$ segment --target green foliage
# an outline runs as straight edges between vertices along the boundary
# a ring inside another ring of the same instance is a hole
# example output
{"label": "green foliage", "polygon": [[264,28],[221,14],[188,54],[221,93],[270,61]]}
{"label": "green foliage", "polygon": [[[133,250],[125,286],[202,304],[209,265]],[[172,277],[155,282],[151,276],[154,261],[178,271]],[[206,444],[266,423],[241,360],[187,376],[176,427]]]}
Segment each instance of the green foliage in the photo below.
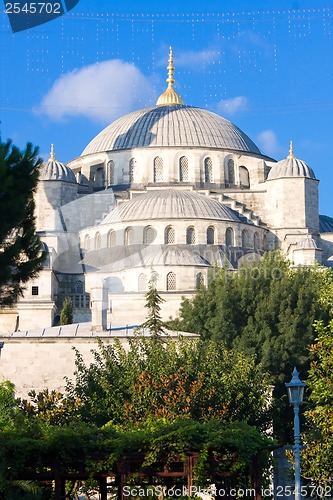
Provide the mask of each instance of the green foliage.
{"label": "green foliage", "polygon": [[28,143],[24,151],[20,151],[17,147],[12,145],[10,140],[4,143],[0,142],[0,306],[9,306],[15,303],[18,297],[23,294],[24,284],[37,275],[45,258],[41,243],[35,232],[34,202],[33,195],[37,185],[40,164],[42,160],[38,158],[38,148]]}
{"label": "green foliage", "polygon": [[64,301],[60,316],[60,325],[65,325],[74,323],[73,322],[73,305],[71,299],[67,297]]}
{"label": "green foliage", "polygon": [[157,282],[158,274],[154,271],[152,271],[151,278],[149,281],[149,287],[148,291],[146,295],[146,302],[145,306],[148,310],[148,315],[146,320],[141,326],[150,330],[151,333],[154,338],[158,338],[165,330],[165,324],[162,320],[161,315],[161,308],[160,304],[166,301],[159,295],[157,288]]}
{"label": "green foliage", "polygon": [[327,310],[319,302],[319,292],[325,279],[331,279],[330,270],[325,271],[300,267],[296,269],[291,269],[289,263],[278,254],[272,252],[264,256],[259,262],[242,267],[237,273],[224,269],[214,269],[207,288],[201,288],[192,301],[183,300],[177,326],[185,331],[199,333],[204,339],[211,338],[224,341],[227,347],[235,347],[248,353],[257,355],[264,371],[271,373],[274,384],[277,378],[282,384],[295,366],[308,367],[308,354],[307,347],[314,339],[313,322],[327,316]]}
{"label": "green foliage", "polygon": [[[333,320],[326,327],[323,322],[318,322],[315,327],[317,335],[316,341],[311,347],[311,351],[315,358],[312,363],[307,382],[307,389],[310,393],[309,399],[312,404],[305,414],[307,419],[308,432],[305,438],[306,446],[302,453],[302,474],[323,483],[327,483],[331,481],[333,476]],[[330,291],[326,289],[323,293],[323,300],[328,301],[332,304],[332,297],[326,292]],[[328,289],[332,290],[331,284]]]}
{"label": "green foliage", "polygon": [[61,392],[45,389],[37,393],[33,390],[29,392],[30,401],[23,399],[18,399],[17,402],[18,407],[22,415],[29,419],[37,419],[49,425],[59,425],[61,426],[72,423],[79,420],[79,409],[81,404],[80,400],[66,397]]}
{"label": "green foliage", "polygon": [[[118,429],[110,424],[102,429],[82,423],[63,427],[40,425],[38,432],[21,428],[17,428],[14,432],[10,430],[1,430],[0,435],[0,492],[17,491],[18,486],[37,491],[35,484],[20,481],[20,474],[48,470],[56,464],[63,470],[72,472],[85,470],[92,478],[95,473],[116,471],[118,460],[133,453],[138,457],[135,472],[147,472],[160,469],[165,465],[184,460],[188,453],[198,453],[198,459],[194,472],[194,477],[197,483],[206,484],[207,480],[216,480],[217,474],[226,473],[242,480],[246,474],[249,475],[253,457],[261,447],[272,443],[269,439],[262,436],[258,430],[243,422],[224,422],[213,420],[206,422],[179,419],[172,422],[157,420],[153,426],[144,423],[138,428]],[[75,493],[75,485],[71,484],[70,489]]]}
{"label": "green foliage", "polygon": [[12,425],[14,420],[14,413],[16,404],[15,403],[15,396],[14,385],[8,381],[0,382],[0,428],[6,427]]}
{"label": "green foliage", "polygon": [[308,345],[312,343],[314,338],[314,320],[327,319],[330,313],[330,307],[320,299],[322,286],[332,283],[332,275],[330,270],[299,267],[293,270],[287,261],[278,253],[271,252],[265,255],[260,261],[240,268],[238,272],[232,272],[226,269],[213,269],[207,288],[202,287],[191,301],[183,300],[180,311],[180,316],[174,325],[181,330],[199,333],[203,339],[214,339],[223,341],[229,349],[233,347],[250,355],[255,355],[263,371],[270,374],[272,383],[275,387],[275,428],[278,433],[284,429],[285,411],[289,412],[284,382],[289,379],[295,365],[304,374],[308,371],[310,363]]}
{"label": "green foliage", "polygon": [[81,401],[79,412],[84,420],[94,422],[98,425],[102,425],[109,421],[121,426],[138,425],[148,419],[158,418],[173,421],[179,418],[196,420],[201,422],[216,419],[224,421],[247,420],[251,425],[264,426],[270,421],[267,409],[268,389],[267,379],[259,369],[254,360],[237,351],[226,349],[222,342],[183,339],[173,340],[169,337],[162,343],[152,338],[139,336],[130,340],[128,352],[116,341],[109,345],[100,343],[98,351],[94,351],[94,362],[88,366],[85,365],[80,354],[76,351],[76,381],[68,381],[67,389],[70,397]]}

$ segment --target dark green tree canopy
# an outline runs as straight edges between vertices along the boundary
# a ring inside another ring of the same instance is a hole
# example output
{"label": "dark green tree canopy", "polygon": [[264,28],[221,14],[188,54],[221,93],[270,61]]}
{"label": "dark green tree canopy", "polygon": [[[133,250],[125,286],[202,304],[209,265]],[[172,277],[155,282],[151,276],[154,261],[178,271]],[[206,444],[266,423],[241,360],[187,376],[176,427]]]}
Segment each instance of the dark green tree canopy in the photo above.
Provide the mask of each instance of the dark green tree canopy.
{"label": "dark green tree canopy", "polygon": [[304,380],[310,365],[310,358],[308,347],[313,341],[315,336],[314,325],[315,320],[326,319],[330,316],[330,307],[320,301],[321,288],[326,283],[332,283],[332,274],[329,269],[300,267],[292,268],[289,262],[283,258],[279,252],[269,252],[259,261],[243,267],[236,272],[219,268],[213,270],[207,288],[202,287],[192,300],[183,300],[180,311],[180,317],[171,324],[176,329],[197,333],[205,340],[212,339],[223,341],[228,348],[233,348],[250,355],[255,355],[258,363],[262,370],[269,373],[275,396],[274,428],[281,441],[287,439],[285,420],[292,423],[292,411],[287,402],[287,396],[284,383],[289,380],[294,366],[298,367]]}
{"label": "dark green tree canopy", "polygon": [[35,232],[34,202],[33,195],[37,185],[40,165],[42,161],[38,156],[38,148],[29,143],[23,152],[9,141],[0,143],[0,307],[13,305],[24,290],[24,284],[37,275],[45,258],[41,243]]}
{"label": "dark green tree canopy", "polygon": [[198,333],[204,339],[222,340],[228,348],[234,347],[249,354],[255,354],[263,369],[272,375],[272,383],[280,382],[282,385],[290,375],[295,365],[305,371],[309,366],[308,345],[312,343],[314,338],[313,321],[328,317],[328,308],[319,302],[320,289],[325,280],[332,281],[331,270],[314,268],[299,267],[295,270],[279,253],[271,252],[263,257],[260,261],[243,267],[237,272],[221,269],[213,269],[207,288],[203,287],[199,290],[193,300],[183,300],[180,311],[180,316],[172,325],[183,331]]}

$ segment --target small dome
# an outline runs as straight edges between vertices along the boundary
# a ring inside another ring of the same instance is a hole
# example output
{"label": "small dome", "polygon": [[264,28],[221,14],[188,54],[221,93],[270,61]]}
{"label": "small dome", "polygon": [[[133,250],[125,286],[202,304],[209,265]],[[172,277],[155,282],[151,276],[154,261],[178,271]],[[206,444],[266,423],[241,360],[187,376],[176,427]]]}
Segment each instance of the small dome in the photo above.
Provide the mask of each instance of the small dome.
{"label": "small dome", "polygon": [[267,180],[272,180],[280,178],[291,177],[305,177],[309,178],[316,179],[314,172],[303,160],[299,160],[294,156],[291,141],[290,147],[289,154],[287,158],[280,161],[275,164],[270,171],[268,175]]}
{"label": "small dome", "polygon": [[80,180],[80,184],[83,186],[89,186],[89,181],[87,177],[83,174],[81,174]]}
{"label": "small dome", "polygon": [[309,250],[309,249],[313,250],[317,250],[319,249],[317,244],[312,235],[308,234],[305,238],[301,239],[296,245],[296,249],[294,250]]}
{"label": "small dome", "polygon": [[76,183],[75,175],[71,169],[64,164],[56,160],[54,154],[54,148],[53,143],[51,147],[51,152],[49,160],[45,163],[43,163],[40,169],[39,180],[42,181],[60,181],[65,182]]}
{"label": "small dome", "polygon": [[173,188],[157,191],[150,191],[120,204],[111,211],[101,223],[106,224],[117,222],[125,222],[162,219],[197,219],[224,220],[236,222],[241,222],[237,213],[225,205],[204,195],[189,191],[174,189]]}

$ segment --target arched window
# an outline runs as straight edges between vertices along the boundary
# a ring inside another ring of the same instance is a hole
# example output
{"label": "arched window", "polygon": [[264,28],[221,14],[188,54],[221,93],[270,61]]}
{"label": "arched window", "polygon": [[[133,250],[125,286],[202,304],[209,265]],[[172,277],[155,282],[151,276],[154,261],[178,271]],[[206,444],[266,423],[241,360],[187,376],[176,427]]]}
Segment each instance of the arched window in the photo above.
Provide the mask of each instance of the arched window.
{"label": "arched window", "polygon": [[113,160],[111,160],[108,162],[107,175],[107,180],[108,186],[116,184],[115,183],[115,164]]}
{"label": "arched window", "polygon": [[246,247],[250,246],[248,244],[248,234],[247,230],[243,229],[245,230],[242,230],[242,247]]}
{"label": "arched window", "polygon": [[211,183],[212,181],[212,161],[210,157],[206,157],[204,161],[204,168],[205,182],[207,182]]}
{"label": "arched window", "polygon": [[263,239],[263,250],[267,250],[268,248],[267,234],[264,234]]}
{"label": "arched window", "polygon": [[188,181],[189,168],[188,165],[188,158],[184,156],[182,156],[179,161],[179,181]]}
{"label": "arched window", "polygon": [[153,172],[153,181],[156,182],[162,182],[163,180],[163,162],[162,158],[158,156],[154,159]]}
{"label": "arched window", "polygon": [[242,166],[243,167],[239,167],[239,182],[242,188],[249,188],[250,186],[250,177],[249,172],[247,168]]}
{"label": "arched window", "polygon": [[196,276],[196,288],[199,289],[203,286],[204,286],[204,277],[202,273],[200,271]]}
{"label": "arched window", "polygon": [[244,166],[240,166],[239,169],[240,182],[240,186],[244,188],[249,188],[250,186],[250,179],[248,169]]}
{"label": "arched window", "polygon": [[175,242],[175,231],[173,227],[172,226],[168,226],[165,230],[165,244],[174,244]]}
{"label": "arched window", "polygon": [[211,226],[207,228],[207,244],[215,244],[215,228],[212,226]]}
{"label": "arched window", "polygon": [[167,274],[166,285],[166,289],[169,290],[176,290],[176,275],[174,272],[170,272]]}
{"label": "arched window", "polygon": [[260,242],[258,233],[254,233],[254,250],[259,250],[260,246]]}
{"label": "arched window", "polygon": [[129,179],[130,183],[133,183],[134,181],[134,172],[136,161],[134,158],[132,158],[129,163]]}
{"label": "arched window", "polygon": [[195,244],[196,242],[195,231],[194,227],[188,227],[186,231],[186,243],[189,244]]}
{"label": "arched window", "polygon": [[97,250],[101,248],[101,236],[99,232],[98,231],[95,235],[95,250]]}
{"label": "arched window", "polygon": [[235,183],[235,174],[234,161],[233,159],[229,159],[228,162],[228,167],[227,171],[228,177],[228,182],[230,185],[234,185]]}
{"label": "arched window", "polygon": [[229,246],[234,246],[234,232],[232,228],[227,228],[226,233],[226,245]]}
{"label": "arched window", "polygon": [[84,287],[83,282],[79,280],[80,281],[77,281],[75,288],[75,292],[78,294],[83,294],[84,292]]}
{"label": "arched window", "polygon": [[94,186],[95,188],[99,188],[104,186],[104,169],[103,167],[99,167],[95,172],[94,177]]}
{"label": "arched window", "polygon": [[110,230],[107,235],[107,245],[108,247],[112,247],[116,246],[116,232],[114,230]]}
{"label": "arched window", "polygon": [[155,230],[150,226],[144,228],[144,236],[143,240],[144,244],[152,244],[155,238]]}
{"label": "arched window", "polygon": [[86,251],[90,251],[90,236],[88,235],[86,235],[84,241],[84,247]]}
{"label": "arched window", "polygon": [[125,242],[124,240],[125,245],[132,245],[134,242],[134,230],[131,228],[126,228],[125,233]]}
{"label": "arched window", "polygon": [[147,289],[147,279],[145,274],[141,273],[139,276],[138,281],[138,291],[146,291]]}

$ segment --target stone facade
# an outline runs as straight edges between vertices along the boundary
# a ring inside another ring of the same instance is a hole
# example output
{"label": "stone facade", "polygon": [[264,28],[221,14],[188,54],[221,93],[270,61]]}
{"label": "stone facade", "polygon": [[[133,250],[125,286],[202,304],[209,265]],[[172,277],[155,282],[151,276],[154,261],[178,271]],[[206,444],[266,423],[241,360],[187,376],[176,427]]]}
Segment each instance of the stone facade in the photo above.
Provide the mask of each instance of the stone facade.
{"label": "stone facade", "polygon": [[53,148],[49,160],[43,167],[36,196],[36,213],[37,229],[48,254],[44,269],[36,279],[28,284],[25,294],[14,309],[0,311],[0,334],[46,327],[57,325],[64,297],[72,297],[75,322],[92,322],[92,329],[100,330],[115,322],[124,324],[144,321],[146,313],[144,306],[145,296],[152,270],[158,273],[158,288],[166,300],[163,309],[164,319],[176,315],[182,296],[192,297],[198,287],[207,284],[209,268],[214,265],[225,266],[236,271],[240,262],[256,258],[265,251],[281,249],[295,265],[333,264],[333,218],[318,215],[318,182],[312,169],[303,161],[296,158],[291,147],[287,158],[277,161],[263,154],[250,138],[233,124],[216,114],[179,103],[165,103],[126,115],[110,125],[90,142],[81,154],[66,165],[56,160]]}

